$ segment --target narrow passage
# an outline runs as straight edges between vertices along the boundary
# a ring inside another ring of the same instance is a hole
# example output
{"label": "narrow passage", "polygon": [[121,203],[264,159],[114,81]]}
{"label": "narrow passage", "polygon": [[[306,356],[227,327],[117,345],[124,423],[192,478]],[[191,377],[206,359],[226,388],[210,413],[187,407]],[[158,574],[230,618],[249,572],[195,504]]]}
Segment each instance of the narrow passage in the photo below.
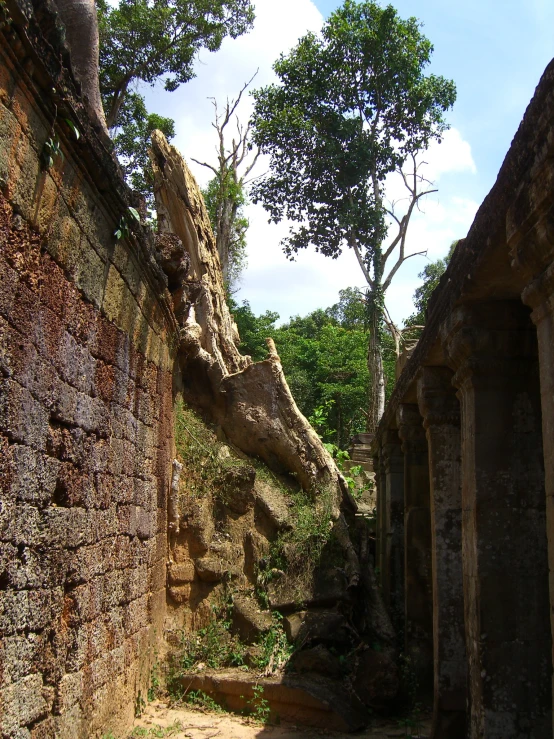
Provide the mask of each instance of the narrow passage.
{"label": "narrow passage", "polygon": [[227,713],[218,713],[194,709],[187,706],[177,707],[169,707],[163,701],[155,701],[148,704],[141,718],[136,719],[133,732],[129,738],[142,737],[149,739],[156,737],[171,739],[320,739],[324,737],[331,739],[350,739],[354,736],[358,739],[386,739],[398,737],[411,737],[415,739],[427,739],[430,735],[431,721],[430,717],[424,717],[416,728],[400,725],[398,720],[375,719],[373,726],[359,733],[349,734],[305,727],[298,727],[292,724],[284,723],[278,726],[268,726],[252,722],[239,716]]}

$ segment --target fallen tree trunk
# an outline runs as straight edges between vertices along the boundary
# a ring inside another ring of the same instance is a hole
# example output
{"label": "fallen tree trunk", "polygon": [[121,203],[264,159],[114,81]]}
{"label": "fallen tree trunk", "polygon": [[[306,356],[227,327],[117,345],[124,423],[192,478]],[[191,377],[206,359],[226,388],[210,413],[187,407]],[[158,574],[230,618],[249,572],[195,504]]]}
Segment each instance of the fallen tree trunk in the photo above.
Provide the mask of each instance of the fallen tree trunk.
{"label": "fallen tree trunk", "polygon": [[174,295],[176,312],[181,324],[181,362],[186,374],[204,374],[209,380],[209,392],[200,393],[199,402],[221,427],[230,441],[245,453],[262,459],[274,470],[293,474],[306,490],[313,492],[315,499],[320,488],[334,487],[335,520],[346,489],[345,483],[332,458],[309,423],[299,410],[290,391],[274,343],[269,341],[267,360],[253,364],[250,357],[241,355],[237,346],[239,339],[236,327],[226,303],[222,272],[209,218],[199,189],[188,167],[176,149],[169,145],[161,132],[155,131],[152,137],[154,184],[160,232],[175,234],[180,238],[191,262],[188,276]]}
{"label": "fallen tree trunk", "polygon": [[[343,553],[343,564],[339,568],[324,559],[300,563],[311,593],[301,593],[303,599],[320,601],[333,609],[330,615],[346,614],[359,638],[351,668],[350,691],[367,705],[391,700],[395,695],[398,678],[396,666],[396,637],[367,555],[367,525],[355,518],[356,504],[350,495],[347,484],[321,440],[298,408],[288,386],[275,345],[268,339],[268,358],[254,364],[250,357],[240,355],[238,331],[226,303],[223,277],[215,241],[201,193],[186,163],[159,131],[152,135],[152,156],[158,217],[160,261],[166,270],[181,333],[180,360],[185,400],[217,424],[231,444],[249,456],[261,458],[275,472],[292,474],[312,498],[318,521],[330,515],[333,534]],[[291,568],[269,593],[269,600],[295,607],[297,583],[293,556]],[[320,592],[320,580],[323,572],[324,590]],[[380,644],[378,652],[368,645]],[[385,689],[379,686],[385,676]],[[375,685],[375,673],[380,676]]]}
{"label": "fallen tree trunk", "polygon": [[[174,285],[173,294],[176,314],[181,326],[180,357],[186,400],[209,416],[223,431],[230,442],[244,453],[261,459],[276,472],[292,474],[313,499],[316,508],[331,505],[334,534],[344,553],[344,567],[349,589],[367,587],[368,577],[361,578],[360,560],[347,519],[357,509],[345,481],[321,440],[298,408],[290,391],[273,341],[268,339],[268,359],[255,363],[238,351],[239,335],[226,303],[223,277],[215,241],[201,193],[188,167],[177,150],[170,146],[161,132],[155,131],[152,136],[152,157],[160,244],[179,238],[182,243],[188,274]],[[380,626],[370,628],[391,648],[395,633],[386,614],[378,588],[372,578],[371,592],[361,596],[363,600],[379,605]],[[174,240],[169,250],[172,264],[177,264]],[[372,566],[364,562],[364,570]]]}

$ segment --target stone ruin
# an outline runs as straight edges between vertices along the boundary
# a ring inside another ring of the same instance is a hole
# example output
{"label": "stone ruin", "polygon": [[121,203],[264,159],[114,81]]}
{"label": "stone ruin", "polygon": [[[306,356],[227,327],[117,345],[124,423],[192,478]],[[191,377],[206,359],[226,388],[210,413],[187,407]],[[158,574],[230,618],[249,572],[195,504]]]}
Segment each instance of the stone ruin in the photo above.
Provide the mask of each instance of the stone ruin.
{"label": "stone ruin", "polygon": [[382,591],[397,631],[404,634],[404,650],[418,676],[420,695],[434,699],[433,738],[470,739],[552,738],[552,622],[554,587],[551,573],[554,551],[554,61],[544,73],[492,189],[479,210],[468,234],[459,244],[429,304],[425,330],[406,361],[374,440],[373,450],[378,490],[377,563]]}
{"label": "stone ruin", "polygon": [[[354,730],[365,724],[368,706],[386,705],[398,688],[397,640],[412,664],[422,698],[434,698],[434,737],[544,737],[552,734],[547,520],[553,487],[552,284],[554,173],[554,64],[547,69],[493,189],[456,254],[431,305],[425,333],[408,358],[372,447],[378,495],[376,555],[381,591],[374,586],[370,539],[343,479],[293,402],[273,345],[265,362],[253,364],[238,352],[233,326],[225,306],[204,207],[181,159],[160,137],[153,142],[161,232],[157,242],[128,209],[140,207],[124,184],[104,138],[92,124],[50,3],[6,0],[0,4],[0,729],[3,739],[97,738],[107,731],[125,732],[131,724],[137,700],[147,693],[154,664],[173,626],[190,627],[210,606],[206,596],[227,574],[252,585],[254,567],[277,529],[287,526],[287,505],[247,472],[237,479],[225,514],[239,533],[222,542],[213,531],[213,511],[179,507],[179,466],[175,461],[175,401],[182,395],[210,414],[222,439],[241,453],[262,457],[277,472],[293,472],[306,485],[324,482],[332,491],[333,525],[341,554],[340,567],[322,567],[302,604],[286,596],[286,577],[269,595],[287,611],[288,636],[305,640],[315,622],[321,637],[299,653],[311,678],[268,678],[267,696],[312,723]],[[312,675],[310,664],[334,666],[324,644],[344,634],[351,645],[353,628],[357,639],[350,687]],[[264,628],[264,614],[251,614],[251,602],[237,600],[234,617],[247,642],[253,627]],[[197,687],[231,696],[238,681],[202,674]],[[356,440],[356,458],[369,471],[369,437]],[[382,604],[387,603],[397,635]]]}
{"label": "stone ruin", "polygon": [[[175,405],[182,396],[211,418],[222,438],[240,454],[263,458],[276,474],[291,474],[313,497],[316,511],[327,506],[340,561],[306,573],[307,590],[300,597],[288,572],[276,587],[273,606],[289,610],[291,640],[298,636],[317,653],[304,652],[305,672],[326,671],[334,659],[322,641],[357,647],[351,670],[360,686],[351,696],[340,682],[320,673],[298,685],[292,677],[267,687],[277,704],[298,705],[311,722],[354,730],[367,722],[368,707],[393,697],[397,686],[392,629],[372,574],[367,526],[356,518],[357,507],[341,474],[290,394],[275,347],[270,345],[267,360],[255,364],[237,350],[238,336],[224,299],[223,283],[213,237],[201,195],[181,156],[158,134],[152,142],[160,230],[157,236],[133,214],[142,207],[124,183],[105,136],[93,125],[52,3],[6,0],[0,4],[0,350],[0,734],[6,739],[100,737],[108,731],[124,734],[150,687],[153,668],[168,646],[170,630],[200,625],[223,576],[253,587],[253,566],[280,527],[286,527],[287,502],[277,499],[249,475],[233,481],[235,502],[227,506],[226,520],[249,533],[222,541],[213,526],[214,510],[195,512],[181,504],[188,486],[175,457]],[[256,626],[250,604],[236,601],[237,631]],[[314,641],[314,627],[333,635]],[[326,489],[325,501],[313,492]],[[379,638],[379,651],[369,645]]]}

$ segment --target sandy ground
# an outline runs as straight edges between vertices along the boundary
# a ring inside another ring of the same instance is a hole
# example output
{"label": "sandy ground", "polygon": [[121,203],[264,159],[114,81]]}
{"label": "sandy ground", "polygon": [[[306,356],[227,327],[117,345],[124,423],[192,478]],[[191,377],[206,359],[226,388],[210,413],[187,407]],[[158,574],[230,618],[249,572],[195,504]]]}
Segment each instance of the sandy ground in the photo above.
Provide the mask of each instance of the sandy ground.
{"label": "sandy ground", "polygon": [[411,734],[395,722],[391,723],[376,719],[372,727],[362,732],[354,734],[345,734],[317,729],[304,728],[284,723],[279,726],[264,726],[230,714],[219,714],[183,707],[169,707],[158,700],[147,706],[141,718],[136,720],[134,729],[131,737],[161,738],[182,739],[319,739],[326,737],[330,739],[385,739],[410,736],[421,739],[428,737],[430,732],[430,720],[423,721],[420,731]]}

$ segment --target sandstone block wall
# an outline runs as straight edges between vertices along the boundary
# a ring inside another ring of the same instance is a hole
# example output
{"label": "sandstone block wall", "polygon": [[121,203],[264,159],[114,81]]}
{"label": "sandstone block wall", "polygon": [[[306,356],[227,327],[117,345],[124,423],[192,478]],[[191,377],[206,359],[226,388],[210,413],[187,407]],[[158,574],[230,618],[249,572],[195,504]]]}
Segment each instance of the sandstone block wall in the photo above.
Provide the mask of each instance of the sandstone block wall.
{"label": "sandstone block wall", "polygon": [[423,333],[400,374],[374,440],[378,503],[377,551],[382,587],[417,673],[423,698],[433,695],[434,711],[431,739],[551,739],[553,735],[554,524],[554,59],[545,71],[499,173],[496,183],[480,208],[466,238],[459,242],[441,283],[430,300]]}
{"label": "sandstone block wall", "polygon": [[[16,3],[7,3],[9,22],[0,32],[0,735],[7,739],[99,736],[130,721],[136,696],[146,690],[157,641],[162,632],[165,609],[167,499],[173,451],[172,372],[177,333],[162,272],[157,269],[143,231],[118,242],[113,235],[121,216],[127,214],[127,195],[112,160],[91,129],[73,81],[33,17],[23,17]],[[57,135],[64,153],[47,169],[40,163],[46,139]],[[82,135],[78,141],[65,121],[70,117]]]}

